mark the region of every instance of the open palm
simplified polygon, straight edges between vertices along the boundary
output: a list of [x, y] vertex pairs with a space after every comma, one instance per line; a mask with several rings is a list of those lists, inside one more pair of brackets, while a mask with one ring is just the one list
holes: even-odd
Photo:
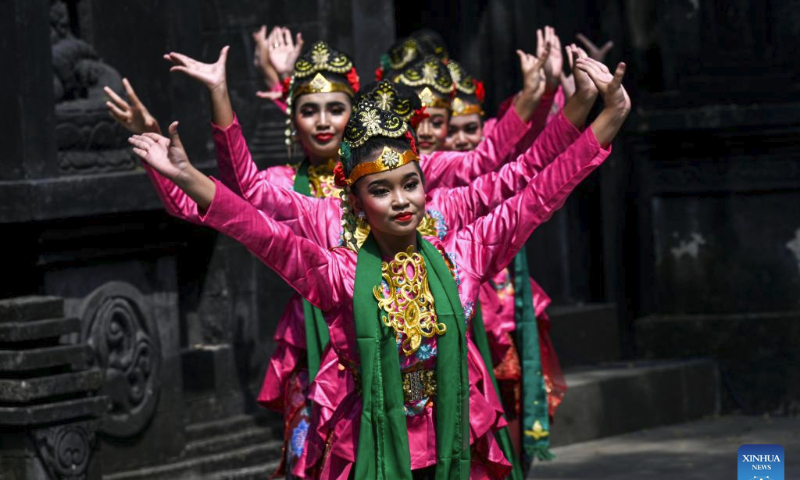
[[269, 54], [269, 60], [273, 67], [283, 79], [293, 74], [294, 65], [302, 50], [303, 42], [302, 36], [299, 32], [293, 42], [291, 31], [287, 28], [281, 28], [279, 32], [275, 35], [271, 35], [271, 42], [268, 46]]
[[202, 83], [210, 90], [212, 90], [225, 85], [226, 77], [226, 63], [229, 47], [226, 46], [221, 49], [220, 54], [216, 62], [212, 64], [200, 62], [185, 55], [174, 52], [164, 55], [165, 59], [173, 63], [173, 65], [170, 69], [171, 72], [181, 72]]
[[135, 134], [141, 134], [147, 132], [161, 133], [158, 123], [138, 97], [127, 78], [123, 78], [122, 82], [127, 94], [130, 103], [122, 98], [115, 92], [106, 85], [104, 90], [111, 100], [106, 102], [107, 107], [111, 116], [126, 129]]
[[159, 173], [165, 177], [175, 182], [179, 181], [191, 164], [177, 132], [178, 122], [174, 122], [169, 127], [170, 139], [156, 133], [145, 133], [141, 135], [135, 135], [129, 138], [129, 142], [133, 147], [133, 152]]
[[591, 79], [596, 86], [606, 105], [619, 107], [629, 112], [631, 104], [630, 98], [622, 85], [622, 81], [627, 66], [623, 63], [619, 63], [613, 75], [604, 64], [590, 58], [578, 58], [575, 63], [577, 69], [586, 73]]

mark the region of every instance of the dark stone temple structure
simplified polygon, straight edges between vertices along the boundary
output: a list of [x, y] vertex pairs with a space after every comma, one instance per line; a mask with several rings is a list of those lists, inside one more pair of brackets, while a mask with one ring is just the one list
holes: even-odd
[[280, 458], [282, 423], [255, 403], [278, 318], [290, 293], [288, 287], [232, 239], [168, 218], [126, 143], [127, 134], [105, 113], [103, 85], [121, 92], [121, 77], [127, 77], [163, 127], [177, 119], [191, 158], [210, 174], [215, 170], [204, 88], [179, 75], [171, 75], [162, 54], [173, 50], [206, 60], [215, 59], [222, 45], [232, 45], [227, 67], [232, 100], [258, 164], [264, 166], [287, 163], [279, 109], [254, 97], [260, 81], [252, 63], [252, 31], [262, 24], [284, 24], [302, 32], [307, 43], [321, 38], [352, 54], [364, 81], [372, 75], [380, 53], [397, 38], [425, 25], [443, 33], [454, 56], [486, 83], [489, 112], [520, 85], [515, 48], [533, 49], [536, 27], [552, 23], [566, 43], [578, 32], [616, 43], [607, 63], [626, 60], [634, 110], [609, 160], [528, 243], [532, 273], [552, 296], [552, 335], [571, 386], [554, 425], [554, 445], [734, 411], [751, 414], [796, 415], [800, 410], [800, 212], [793, 207], [800, 199], [800, 69], [792, 57], [800, 16], [800, 2], [629, 0], [471, 0], [390, 2], [386, 0], [204, 1], [6, 0], [0, 20], [0, 60], [6, 67], [0, 81], [0, 133], [5, 154], [0, 173], [0, 235], [3, 239], [3, 273], [0, 277], [0, 479], [82, 479], [267, 478]]

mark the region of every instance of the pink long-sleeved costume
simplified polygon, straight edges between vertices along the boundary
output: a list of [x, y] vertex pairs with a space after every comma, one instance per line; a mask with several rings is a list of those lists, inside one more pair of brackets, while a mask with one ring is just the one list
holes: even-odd
[[[331, 346], [340, 364], [355, 368], [359, 364], [352, 320], [352, 302], [356, 254], [344, 248], [327, 249], [294, 234], [289, 226], [277, 222], [230, 191], [218, 182], [215, 198], [204, 217], [198, 219], [243, 244], [308, 300], [325, 312], [331, 335]], [[459, 293], [466, 313], [472, 312], [481, 284], [503, 269], [524, 244], [533, 229], [544, 221], [561, 205], [572, 190], [605, 159], [607, 152], [593, 156], [555, 162], [533, 178], [520, 193], [464, 229], [451, 231], [441, 240], [434, 238], [429, 239], [454, 261], [459, 277]], [[469, 341], [471, 442], [475, 445], [476, 464], [475, 478], [495, 478], [508, 472], [508, 465], [494, 442], [492, 432], [503, 424], [498, 402], [475, 347]], [[355, 458], [360, 410], [360, 399], [353, 388], [338, 405], [331, 419], [327, 444], [320, 445], [315, 436], [310, 438], [303, 461], [295, 472], [302, 475], [314, 471], [326, 479], [346, 479]], [[421, 468], [431, 464], [429, 452], [435, 452], [435, 436], [433, 432], [433, 411], [429, 411], [408, 422], [413, 468]], [[590, 130], [586, 130], [585, 137], [594, 138]]]
[[[580, 137], [580, 132], [560, 113], [547, 127], [531, 148], [516, 161], [507, 164], [496, 174], [491, 173], [478, 178], [468, 186], [451, 189], [432, 189], [428, 196], [428, 212], [436, 221], [437, 232], [441, 237], [445, 232], [468, 225], [517, 192], [534, 176], [563, 152], [563, 158], [578, 156], [594, 156], [600, 148], [590, 138], [583, 138], [572, 148], [566, 149]], [[339, 245], [340, 233], [339, 219], [341, 215], [339, 200], [331, 198], [324, 200], [307, 197], [285, 188], [277, 187], [258, 178], [259, 172], [252, 161], [238, 123], [226, 129], [215, 129], [214, 137], [221, 166], [231, 167], [233, 172], [225, 174], [236, 178], [239, 189], [250, 203], [273, 218], [290, 226], [294, 232], [323, 246], [333, 247]], [[271, 358], [259, 398], [260, 403], [277, 410], [297, 407], [285, 403], [291, 375], [302, 362], [305, 338], [302, 303], [294, 297], [281, 318], [275, 335], [278, 345]], [[534, 283], [536, 298], [542, 305], [542, 311], [546, 306], [547, 295]], [[513, 331], [513, 317], [511, 328], [487, 327], [504, 332]], [[320, 210], [327, 210], [326, 214], [319, 214]]]

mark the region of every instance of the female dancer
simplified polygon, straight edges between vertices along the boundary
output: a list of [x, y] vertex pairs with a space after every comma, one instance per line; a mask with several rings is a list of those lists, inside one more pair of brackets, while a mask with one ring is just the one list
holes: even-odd
[[[293, 235], [288, 228], [261, 214], [239, 196], [192, 168], [182, 150], [174, 123], [170, 128], [172, 141], [151, 133], [131, 138], [137, 154], [186, 192], [205, 213], [200, 220], [240, 241], [324, 312], [331, 334], [331, 343], [341, 363], [361, 379], [361, 395], [353, 391], [337, 410], [336, 430], [329, 439], [320, 472], [327, 478], [345, 478], [354, 467], [356, 478], [469, 478], [471, 468], [474, 478], [501, 478], [509, 471], [506, 461], [492, 456], [498, 452], [489, 431], [500, 425], [497, 417], [487, 424], [475, 424], [470, 413], [486, 412], [494, 397], [471, 341], [464, 336], [464, 312], [470, 313], [480, 285], [509, 262], [535, 226], [549, 216], [574, 186], [598, 165], [590, 160], [554, 164], [540, 174], [518, 195], [464, 230], [449, 233], [443, 241], [421, 239], [415, 232], [425, 209], [425, 196], [417, 163], [413, 138], [403, 120], [370, 104], [364, 104], [348, 125], [347, 142], [354, 147], [346, 160], [345, 179], [353, 209], [363, 213], [373, 233], [358, 253], [346, 248], [328, 250]], [[620, 83], [625, 67], [620, 65], [615, 75], [598, 70], [591, 73], [606, 101], [606, 108], [590, 128], [601, 144], [608, 145], [629, 111], [629, 101]], [[396, 288], [409, 290], [397, 296]]]
[[[202, 82], [209, 88], [215, 125], [213, 131], [218, 154], [221, 180], [233, 190], [251, 201], [254, 193], [253, 185], [267, 184], [321, 197], [337, 195], [338, 190], [332, 183], [330, 156], [341, 135], [344, 120], [349, 114], [349, 94], [358, 87], [350, 59], [322, 43], [317, 43], [298, 61], [296, 71], [288, 84], [294, 88], [287, 99], [296, 105], [291, 124], [306, 154], [305, 162], [293, 167], [273, 167], [260, 172], [251, 169], [245, 177], [232, 169], [231, 152], [246, 152], [248, 165], [253, 167], [227, 94], [225, 71], [226, 47], [215, 64], [203, 64], [181, 54], [171, 53], [165, 57], [177, 65], [172, 70], [183, 72]], [[273, 353], [259, 400], [263, 405], [284, 413], [286, 459], [290, 462], [299, 455], [303, 443], [292, 440], [302, 439], [309, 424], [305, 400], [309, 378], [313, 379], [327, 336], [320, 314], [311, 305], [296, 298], [289, 305], [275, 332], [278, 346]], [[465, 169], [445, 168], [447, 164], [486, 164], [490, 166], [504, 163], [514, 148], [504, 148], [523, 136], [528, 128], [522, 118], [532, 118], [541, 92], [536, 93], [537, 86], [530, 81], [518, 107], [498, 131], [500, 140], [487, 142], [486, 148], [470, 154], [476, 161], [462, 161], [464, 154], [438, 154], [435, 162], [426, 162], [441, 168], [426, 170], [426, 176], [432, 183], [446, 174], [454, 178], [468, 177], [478, 171], [474, 165]], [[136, 133], [143, 133], [143, 122], [132, 122], [131, 118], [146, 116], [150, 127], [157, 131], [158, 126], [135, 95], [130, 85], [126, 84], [132, 107], [112, 92], [108, 92], [116, 104], [108, 104], [113, 116]], [[178, 188], [147, 169], [162, 200], [172, 214], [191, 221], [198, 221], [195, 207]], [[435, 232], [435, 222], [427, 221], [429, 232]], [[536, 82], [537, 76], [528, 76]]]

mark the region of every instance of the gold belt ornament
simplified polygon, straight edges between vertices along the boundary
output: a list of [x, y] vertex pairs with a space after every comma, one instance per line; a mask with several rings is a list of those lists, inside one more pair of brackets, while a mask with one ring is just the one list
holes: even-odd
[[446, 333], [446, 326], [442, 323], [437, 322], [434, 305], [434, 300], [428, 284], [426, 267], [423, 257], [409, 246], [406, 252], [399, 252], [391, 262], [382, 262], [382, 277], [389, 287], [389, 293], [384, 297], [379, 287], [374, 287], [374, 294], [381, 309], [388, 315], [382, 317], [384, 323], [395, 330], [396, 334], [404, 336], [402, 343], [402, 351], [407, 356], [414, 354], [420, 347], [423, 339]]
[[418, 370], [412, 372], [402, 373], [402, 380], [405, 403], [415, 403], [423, 399], [432, 397], [436, 395], [437, 387], [435, 370]]

